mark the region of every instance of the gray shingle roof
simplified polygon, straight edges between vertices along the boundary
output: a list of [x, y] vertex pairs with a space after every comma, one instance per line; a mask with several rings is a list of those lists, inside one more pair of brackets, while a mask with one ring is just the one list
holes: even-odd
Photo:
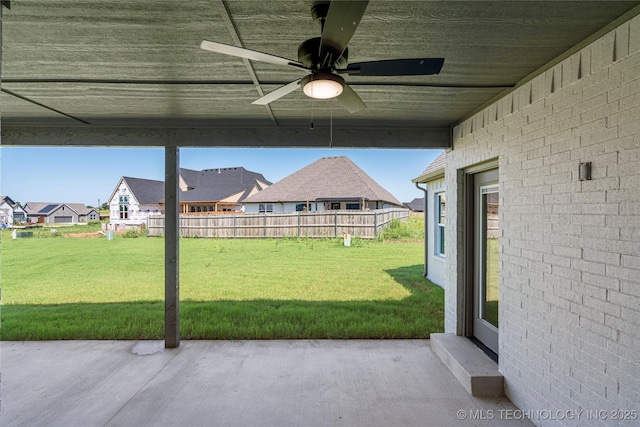
[[45, 204], [34, 202], [28, 202], [24, 203], [25, 211], [29, 213], [34, 213], [38, 212], [41, 208], [45, 206]]
[[[31, 214], [46, 213], [54, 209], [63, 204], [59, 202], [27, 202], [25, 204], [27, 213]], [[44, 208], [46, 212], [42, 212]]]
[[257, 187], [261, 189], [264, 184], [268, 185], [272, 184], [265, 179], [263, 175], [255, 172], [249, 171], [242, 167], [234, 167], [230, 168], [226, 168], [206, 169], [198, 172], [186, 169], [181, 169], [181, 175], [191, 190], [180, 193], [180, 200], [185, 202], [206, 201], [217, 201], [238, 193], [249, 194], [252, 188]]
[[92, 208], [88, 208], [85, 204], [79, 203], [67, 203], [66, 205], [68, 206], [74, 210], [80, 215], [87, 215], [92, 211], [96, 211], [97, 213], [97, 210]]
[[0, 196], [0, 203], [4, 202], [5, 201], [10, 205], [12, 206], [16, 204], [9, 196]]
[[[246, 170], [242, 167], [235, 167], [231, 168], [225, 168], [207, 169], [199, 171], [181, 168], [179, 173], [190, 190], [180, 192], [180, 202], [213, 202], [221, 200], [238, 193], [243, 193], [240, 201], [249, 194], [254, 187], [261, 189], [266, 185], [272, 184], [262, 174]], [[158, 204], [164, 202], [164, 181], [127, 177], [123, 177], [132, 192], [140, 204]]]
[[191, 188], [195, 188], [198, 179], [199, 171], [182, 168], [180, 170], [180, 174], [182, 178], [185, 182], [188, 187]]
[[404, 206], [411, 210], [415, 212], [423, 212], [425, 209], [425, 198], [423, 197], [421, 198], [414, 198], [411, 202], [405, 203], [404, 202]]
[[159, 204], [164, 198], [164, 182], [162, 181], [153, 180], [129, 177], [123, 177], [124, 180], [134, 196], [140, 204]]
[[28, 202], [24, 204], [27, 206], [26, 212], [31, 215], [47, 215], [56, 210], [63, 205], [64, 205], [75, 211], [78, 215], [86, 215], [94, 209], [87, 208], [86, 204], [80, 203], [73, 203], [51, 202]]
[[347, 198], [358, 199], [365, 198], [372, 201], [380, 201], [401, 206], [403, 205], [389, 192], [376, 182], [346, 156], [324, 157], [284, 178], [262, 191], [246, 199], [244, 203], [283, 202], [301, 202], [322, 199], [343, 199]]
[[440, 155], [435, 158], [432, 163], [428, 165], [426, 169], [416, 178], [412, 182], [425, 182], [422, 178], [441, 171], [444, 176], [445, 163], [446, 157], [446, 153], [444, 150]]

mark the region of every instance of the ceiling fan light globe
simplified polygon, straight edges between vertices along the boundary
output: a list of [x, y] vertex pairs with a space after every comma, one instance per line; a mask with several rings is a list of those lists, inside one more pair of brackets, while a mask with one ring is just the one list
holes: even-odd
[[332, 74], [317, 74], [314, 76], [307, 76], [303, 82], [303, 92], [308, 96], [315, 99], [331, 99], [337, 97], [343, 92], [344, 86], [344, 80], [339, 76]]

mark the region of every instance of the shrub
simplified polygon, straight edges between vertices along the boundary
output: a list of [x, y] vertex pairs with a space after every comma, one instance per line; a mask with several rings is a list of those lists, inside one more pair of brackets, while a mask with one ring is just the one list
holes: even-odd
[[392, 239], [398, 240], [399, 239], [424, 239], [424, 218], [418, 217], [410, 217], [407, 221], [401, 221], [396, 218], [392, 219], [389, 225], [378, 237], [379, 240]]
[[127, 229], [122, 235], [123, 238], [137, 238], [141, 236], [141, 234], [139, 231], [132, 229]]

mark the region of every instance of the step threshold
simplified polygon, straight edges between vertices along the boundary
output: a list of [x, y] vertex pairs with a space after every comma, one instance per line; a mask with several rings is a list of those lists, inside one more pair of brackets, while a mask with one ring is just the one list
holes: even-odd
[[448, 333], [430, 334], [430, 344], [432, 349], [471, 395], [476, 396], [504, 396], [504, 376], [499, 373], [497, 364], [479, 348], [471, 342], [468, 338]]

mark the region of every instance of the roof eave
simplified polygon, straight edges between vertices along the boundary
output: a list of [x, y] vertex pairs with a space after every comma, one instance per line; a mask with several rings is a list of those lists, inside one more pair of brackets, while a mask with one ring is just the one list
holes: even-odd
[[444, 167], [440, 169], [436, 170], [427, 174], [422, 175], [412, 180], [413, 183], [424, 183], [432, 181], [436, 179], [443, 178], [444, 178], [445, 174], [445, 172]]

